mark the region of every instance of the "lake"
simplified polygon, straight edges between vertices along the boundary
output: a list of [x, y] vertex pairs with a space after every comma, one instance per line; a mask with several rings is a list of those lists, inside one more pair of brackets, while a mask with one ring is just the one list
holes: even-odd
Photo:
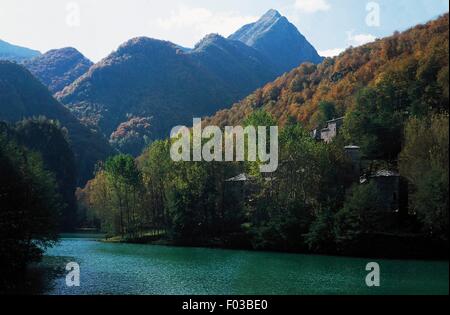
[[[40, 294], [93, 294], [198, 295], [272, 295], [291, 294], [295, 295], [328, 294], [449, 294], [449, 262], [366, 259], [248, 251], [173, 247], [146, 245], [107, 243], [99, 242], [96, 237], [64, 236], [58, 245], [48, 250], [42, 262], [35, 267], [45, 274]], [[366, 264], [373, 261], [379, 263], [381, 270], [381, 286], [376, 288], [367, 287], [365, 281], [367, 273]], [[66, 272], [65, 267], [68, 262], [77, 262], [80, 266], [80, 287], [67, 287], [65, 281]]]

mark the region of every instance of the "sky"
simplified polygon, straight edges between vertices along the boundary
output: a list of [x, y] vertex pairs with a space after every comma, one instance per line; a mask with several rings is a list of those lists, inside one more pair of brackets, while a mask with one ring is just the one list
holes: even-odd
[[350, 46], [357, 46], [425, 22], [435, 18], [449, 10], [449, 0], [205, 0], [0, 0], [0, 39], [11, 43], [45, 52], [51, 49], [71, 46], [76, 48], [94, 62], [101, 60], [130, 38], [144, 36], [171, 41], [181, 46], [192, 47], [208, 33], [218, 33], [226, 37], [243, 25], [255, 21], [269, 9], [275, 9], [288, 18], [310, 42], [314, 45], [321, 55], [328, 56], [336, 55]]

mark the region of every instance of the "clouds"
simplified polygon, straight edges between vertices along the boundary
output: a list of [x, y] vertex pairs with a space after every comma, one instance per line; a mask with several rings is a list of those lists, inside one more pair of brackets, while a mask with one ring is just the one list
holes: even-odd
[[[349, 45], [358, 46], [374, 39], [390, 35], [396, 30], [404, 30], [418, 23], [422, 23], [448, 11], [448, 0], [373, 0], [380, 4], [382, 16], [380, 27], [368, 27], [366, 20], [367, 15], [366, 4], [372, 0], [229, 0], [225, 1], [197, 0], [135, 0], [131, 1], [115, 0], [42, 0], [38, 1], [24, 0], [0, 0], [0, 38], [9, 42], [41, 51], [68, 46], [74, 46], [92, 60], [97, 61], [104, 57], [125, 41], [135, 36], [144, 36], [171, 41], [182, 46], [191, 47], [207, 34], [215, 32], [225, 36], [235, 31], [243, 25], [257, 20], [263, 13], [272, 8], [280, 11], [292, 21], [314, 46], [321, 50], [323, 55], [336, 54]], [[67, 3], [79, 3], [80, 13], [79, 23], [74, 23], [67, 8]], [[354, 30], [348, 37], [347, 30]], [[78, 27], [69, 27], [78, 24]], [[68, 17], [71, 23], [67, 23]]]
[[296, 0], [294, 6], [297, 10], [307, 13], [314, 13], [320, 11], [327, 11], [331, 9], [331, 5], [329, 4], [327, 0]]
[[[362, 33], [360, 34], [354, 34], [354, 31], [348, 31], [347, 34], [347, 45], [356, 47], [359, 46], [372, 42], [376, 40], [376, 36], [369, 34]], [[332, 49], [328, 49], [320, 51], [319, 50], [319, 55], [325, 57], [333, 57], [338, 55], [343, 52], [347, 48], [334, 48]]]
[[323, 57], [333, 57], [338, 55], [344, 51], [346, 50], [342, 48], [333, 48], [335, 49], [330, 49], [326, 50], [318, 51], [319, 55]]
[[204, 35], [211, 33], [218, 33], [224, 36], [228, 36], [242, 26], [251, 22], [255, 22], [260, 17], [249, 15], [241, 15], [234, 11], [218, 11], [214, 12], [208, 9], [199, 7], [191, 7], [184, 5], [180, 5], [176, 10], [171, 12], [170, 16], [165, 18], [158, 18], [155, 25], [167, 31], [175, 32], [188, 29], [196, 33]]
[[354, 46], [359, 46], [375, 41], [376, 38], [377, 37], [371, 34], [354, 34], [353, 35], [354, 31], [350, 31], [348, 32], [347, 33], [347, 41], [349, 45]]

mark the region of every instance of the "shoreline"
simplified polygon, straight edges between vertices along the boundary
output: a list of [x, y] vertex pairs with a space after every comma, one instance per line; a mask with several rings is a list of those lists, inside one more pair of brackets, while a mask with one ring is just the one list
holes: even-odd
[[157, 240], [149, 240], [145, 238], [141, 239], [123, 239], [120, 236], [98, 239], [98, 242], [116, 244], [128, 244], [145, 245], [162, 246], [184, 248], [220, 249], [225, 250], [233, 250], [253, 252], [261, 252], [289, 254], [310, 255], [317, 256], [357, 258], [393, 260], [435, 261], [450, 262], [448, 253], [446, 255], [410, 255], [402, 253], [400, 249], [390, 248], [390, 252], [397, 250], [397, 254], [386, 255], [379, 252], [375, 254], [353, 254], [346, 252], [317, 252], [305, 250], [281, 250], [266, 248], [255, 248], [251, 246], [242, 246], [230, 245], [223, 242], [197, 242], [181, 243], [174, 240], [166, 239], [162, 238]]

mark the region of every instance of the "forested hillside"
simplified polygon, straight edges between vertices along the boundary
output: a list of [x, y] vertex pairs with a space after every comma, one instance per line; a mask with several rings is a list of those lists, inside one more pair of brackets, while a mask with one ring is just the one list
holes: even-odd
[[47, 88], [40, 83], [30, 72], [23, 67], [14, 63], [4, 61], [0, 61], [0, 119], [12, 123], [28, 118], [42, 116], [59, 121], [62, 127], [65, 127], [68, 131], [68, 138], [75, 154], [77, 169], [77, 183], [81, 185], [92, 176], [95, 164], [100, 160], [103, 160], [113, 152], [107, 141], [100, 135], [90, 130], [84, 126], [63, 106], [52, 97]]
[[24, 61], [24, 66], [45, 85], [46, 85], [53, 94], [60, 91], [65, 87], [69, 85], [82, 75], [87, 72], [90, 67], [93, 63], [82, 55], [81, 53], [74, 48], [69, 47], [65, 48], [51, 50], [30, 60]]
[[[136, 38], [129, 41], [108, 57], [91, 68], [87, 73], [57, 96], [74, 114], [87, 124], [96, 127], [108, 137], [115, 131], [119, 124], [128, 120], [127, 114], [131, 114], [135, 117], [151, 117], [151, 137], [156, 138], [168, 137], [171, 128], [179, 123], [187, 124], [194, 114], [213, 113], [225, 104], [229, 104], [270, 79], [274, 74], [265, 68], [265, 64], [248, 54], [249, 47], [229, 42], [218, 36], [209, 36], [202, 41], [195, 50], [185, 53], [172, 43], [146, 38]], [[227, 61], [232, 62], [232, 66], [227, 70]], [[255, 50], [253, 56], [259, 55]], [[222, 73], [219, 69], [226, 69]]]
[[[229, 109], [221, 111], [209, 119], [210, 124], [227, 125], [235, 125], [241, 123], [250, 112], [262, 108], [272, 114], [282, 126], [292, 119], [300, 122], [309, 130], [322, 126], [325, 120], [344, 115], [356, 106], [356, 95], [363, 89], [368, 87], [385, 91], [390, 87], [396, 90], [392, 92], [396, 103], [411, 114], [417, 114], [431, 110], [448, 110], [448, 14], [434, 21], [360, 47], [349, 49], [337, 57], [325, 59], [323, 63], [316, 65], [306, 63], [263, 87]], [[323, 102], [333, 103], [334, 110], [328, 118], [320, 109]]]
[[[279, 74], [296, 66], [306, 59], [318, 63], [322, 59], [318, 55], [310, 58], [311, 52], [315, 50], [287, 19], [272, 11], [263, 17], [267, 33], [258, 28], [248, 30], [246, 34], [253, 34], [264, 42], [264, 46], [256, 48], [245, 41], [228, 39], [216, 34], [207, 35], [191, 50], [184, 49], [172, 43], [143, 37], [133, 39], [125, 43], [116, 51], [94, 66], [84, 75], [56, 96], [81, 120], [111, 138], [111, 142], [125, 153], [141, 152], [144, 138], [154, 140], [168, 137], [171, 129], [178, 125], [190, 125], [193, 117], [200, 117], [213, 114], [220, 109], [228, 107], [257, 88], [276, 78]], [[133, 130], [132, 135], [118, 140], [119, 130], [126, 124], [129, 130], [134, 121], [143, 119], [151, 122], [146, 130]], [[283, 50], [278, 49], [276, 56], [266, 50], [269, 46], [275, 49], [282, 44]], [[289, 62], [280, 68], [279, 60]]]
[[[220, 112], [208, 120], [208, 124], [255, 126], [280, 126], [279, 145], [279, 166], [275, 173], [261, 174], [257, 162], [175, 162], [169, 157], [173, 139], [153, 142], [135, 162], [131, 156], [120, 155], [110, 159], [98, 169], [95, 177], [78, 194], [81, 208], [92, 216], [103, 230], [126, 241], [151, 241], [163, 239], [171, 243], [335, 254], [389, 257], [448, 257], [449, 181], [448, 50], [448, 14], [436, 20], [362, 47], [349, 49], [338, 57], [326, 60], [320, 65], [305, 64], [264, 87], [230, 109]], [[328, 120], [345, 114], [341, 129], [328, 143], [312, 137], [310, 129], [324, 126]]]

